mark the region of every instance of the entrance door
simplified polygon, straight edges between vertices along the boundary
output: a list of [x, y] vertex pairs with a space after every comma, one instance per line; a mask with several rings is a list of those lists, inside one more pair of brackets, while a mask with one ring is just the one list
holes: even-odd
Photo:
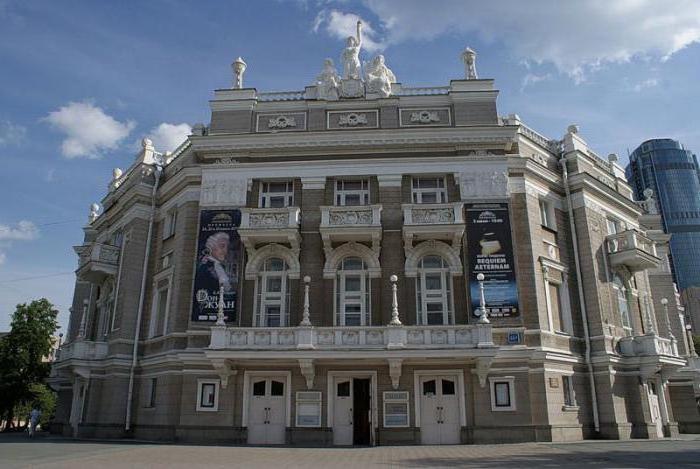
[[340, 377], [335, 379], [333, 421], [333, 439], [334, 445], [368, 445], [372, 443], [370, 437], [372, 424], [370, 415], [371, 407], [370, 378], [363, 379], [348, 377]]
[[274, 377], [256, 377], [251, 379], [251, 390], [248, 423], [248, 443], [262, 445], [285, 444], [286, 417], [286, 401], [285, 382], [284, 378]]
[[421, 406], [421, 444], [460, 444], [459, 402], [457, 392], [457, 380], [455, 376], [433, 376], [420, 378]]
[[656, 425], [657, 436], [660, 438], [664, 438], [663, 427], [663, 423], [661, 418], [660, 409], [659, 398], [656, 386], [654, 382], [650, 381], [648, 384], [648, 391], [652, 422]]

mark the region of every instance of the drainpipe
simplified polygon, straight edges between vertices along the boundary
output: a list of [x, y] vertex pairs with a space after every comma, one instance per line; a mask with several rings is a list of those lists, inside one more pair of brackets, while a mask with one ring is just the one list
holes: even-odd
[[568, 179], [568, 171], [566, 163], [566, 158], [562, 156], [559, 162], [562, 168], [562, 173], [568, 208], [568, 213], [573, 246], [579, 300], [583, 323], [585, 343], [585, 359], [589, 377], [590, 389], [594, 427], [596, 433], [600, 433], [600, 426], [598, 410], [597, 394], [595, 385], [593, 367], [591, 361], [591, 346], [588, 319], [584, 296], [576, 227]]
[[136, 320], [131, 365], [130, 370], [125, 421], [125, 431], [129, 431], [131, 427], [131, 419], [135, 373], [137, 362], [138, 345], [140, 338], [140, 332], [145, 296], [145, 289], [147, 278], [147, 271], [150, 254], [150, 247], [155, 216], [156, 202], [156, 196], [159, 184], [162, 168], [160, 165], [156, 164], [154, 170], [155, 181], [153, 186], [151, 198], [151, 205], [145, 252], [142, 270], [142, 279], [139, 298], [139, 303]]

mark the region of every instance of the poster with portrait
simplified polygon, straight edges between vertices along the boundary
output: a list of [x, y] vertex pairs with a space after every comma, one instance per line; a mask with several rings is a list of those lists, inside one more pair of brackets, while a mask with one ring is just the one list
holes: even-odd
[[220, 286], [224, 287], [224, 312], [226, 322], [232, 322], [237, 320], [237, 295], [241, 262], [241, 245], [238, 229], [241, 218], [240, 210], [201, 210], [194, 281], [192, 321], [216, 321], [219, 304]]
[[482, 273], [485, 277], [485, 303], [489, 317], [510, 317], [519, 315], [518, 297], [511, 230], [507, 203], [486, 203], [482, 204], [467, 204], [466, 215], [467, 245], [467, 253], [469, 260], [468, 278], [472, 311], [475, 316], [479, 315], [480, 305], [480, 295], [477, 274]]

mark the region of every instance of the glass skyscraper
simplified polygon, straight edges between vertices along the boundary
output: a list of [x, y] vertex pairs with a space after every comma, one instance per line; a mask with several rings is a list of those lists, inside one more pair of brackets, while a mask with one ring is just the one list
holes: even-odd
[[643, 193], [646, 188], [651, 188], [656, 195], [665, 230], [671, 237], [670, 245], [672, 265], [676, 282], [681, 291], [689, 287], [700, 287], [700, 173], [696, 157], [691, 151], [684, 149], [680, 143], [671, 139], [654, 139], [643, 142], [630, 156], [630, 162], [626, 169], [626, 176], [634, 191], [636, 199], [641, 200], [645, 198]]

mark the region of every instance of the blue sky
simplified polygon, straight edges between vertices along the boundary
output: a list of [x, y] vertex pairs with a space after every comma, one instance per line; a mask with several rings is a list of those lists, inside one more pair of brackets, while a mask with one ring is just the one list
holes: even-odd
[[130, 166], [141, 138], [149, 135], [161, 151], [177, 144], [192, 123], [209, 122], [208, 100], [213, 89], [231, 86], [230, 62], [240, 54], [248, 64], [244, 84], [262, 91], [300, 90], [314, 80], [326, 56], [338, 61], [344, 37], [352, 33], [357, 15], [366, 23], [364, 61], [380, 51], [403, 86], [440, 86], [464, 75], [459, 53], [467, 44], [478, 52], [477, 67], [481, 78], [496, 78], [500, 114], [517, 113], [530, 126], [548, 137], [560, 138], [569, 123], [579, 123], [582, 135], [599, 154], [618, 153], [622, 159], [643, 140], [656, 137], [675, 137], [696, 153], [700, 151], [700, 44], [700, 3], [695, 0], [536, 0], [531, 2], [450, 0], [431, 2], [417, 0], [188, 2], [171, 0], [103, 2], [87, 1], [0, 1], [0, 293], [0, 330], [6, 330], [15, 304], [46, 296], [59, 307], [62, 326], [66, 327], [77, 259], [71, 247], [80, 243], [90, 204], [103, 198], [113, 168]]

